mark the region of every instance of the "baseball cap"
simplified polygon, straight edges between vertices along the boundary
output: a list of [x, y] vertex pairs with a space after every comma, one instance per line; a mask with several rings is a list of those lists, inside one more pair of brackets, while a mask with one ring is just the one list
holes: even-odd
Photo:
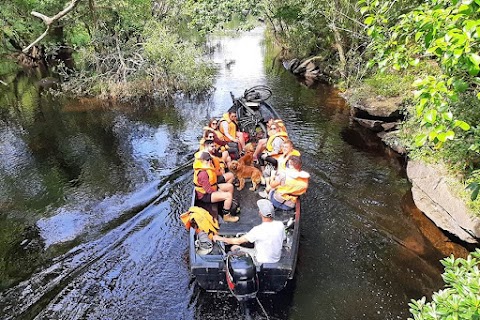
[[259, 209], [260, 214], [265, 217], [274, 217], [274, 208], [272, 204], [269, 200], [265, 199], [261, 199], [257, 201], [257, 205]]

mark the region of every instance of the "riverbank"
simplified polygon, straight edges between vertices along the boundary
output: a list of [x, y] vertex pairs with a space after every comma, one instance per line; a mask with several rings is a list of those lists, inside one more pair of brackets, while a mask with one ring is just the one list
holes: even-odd
[[415, 205], [442, 230], [464, 242], [472, 244], [478, 244], [480, 239], [480, 219], [468, 205], [462, 192], [465, 187], [458, 177], [453, 175], [444, 164], [436, 163], [434, 158], [431, 164], [427, 159], [411, 158], [407, 148], [403, 143], [400, 128], [406, 117], [406, 106], [410, 97], [408, 91], [403, 94], [390, 97], [379, 96], [367, 97], [357, 92], [365, 88], [357, 87], [346, 91], [341, 95], [351, 108], [351, 118], [362, 126], [372, 130], [389, 147], [407, 159], [406, 169], [408, 178], [412, 185], [412, 194]]

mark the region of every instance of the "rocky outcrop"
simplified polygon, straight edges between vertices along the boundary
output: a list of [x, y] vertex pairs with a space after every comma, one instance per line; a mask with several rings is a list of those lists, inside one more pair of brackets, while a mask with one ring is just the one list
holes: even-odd
[[[373, 98], [371, 97], [351, 104], [351, 118], [362, 126], [367, 128], [377, 133], [384, 143], [400, 154], [406, 153], [406, 150], [397, 137], [398, 127], [404, 117], [402, 112], [403, 106], [403, 97], [390, 97], [392, 98], [377, 97]], [[348, 101], [348, 96], [345, 97]]]
[[[461, 198], [452, 193], [447, 181], [448, 173], [440, 166], [429, 165], [416, 161], [409, 161], [407, 167], [407, 175], [412, 184], [412, 194], [415, 205], [420, 210], [440, 228], [468, 243], [480, 243], [480, 219], [470, 212]], [[402, 108], [403, 97], [385, 98], [381, 97], [367, 98], [356, 101], [348, 93], [342, 95], [349, 103], [351, 107], [351, 118], [359, 124], [377, 133], [385, 144], [398, 153], [403, 154], [408, 153], [398, 137], [398, 126], [403, 119]]]
[[428, 165], [418, 161], [409, 161], [407, 167], [407, 173], [412, 185], [412, 193], [415, 204], [426, 215], [440, 228], [449, 232], [465, 242], [476, 243], [480, 240], [480, 218], [476, 217], [469, 211], [464, 202], [452, 193], [445, 177], [447, 176], [445, 170], [439, 165]]

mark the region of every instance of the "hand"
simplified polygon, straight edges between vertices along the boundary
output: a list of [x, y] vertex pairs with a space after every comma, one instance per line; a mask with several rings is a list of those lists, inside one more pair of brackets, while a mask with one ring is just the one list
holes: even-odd
[[218, 235], [213, 235], [213, 241], [217, 242], [215, 241], [221, 241], [220, 238], [222, 238]]

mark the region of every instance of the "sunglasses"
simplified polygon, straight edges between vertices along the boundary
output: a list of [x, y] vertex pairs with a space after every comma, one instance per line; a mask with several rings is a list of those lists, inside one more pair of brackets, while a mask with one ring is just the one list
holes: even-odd
[[219, 123], [215, 121], [216, 122], [212, 122], [213, 125], [215, 125]]
[[208, 138], [210, 139], [214, 139], [214, 136], [213, 135], [209, 135]]

